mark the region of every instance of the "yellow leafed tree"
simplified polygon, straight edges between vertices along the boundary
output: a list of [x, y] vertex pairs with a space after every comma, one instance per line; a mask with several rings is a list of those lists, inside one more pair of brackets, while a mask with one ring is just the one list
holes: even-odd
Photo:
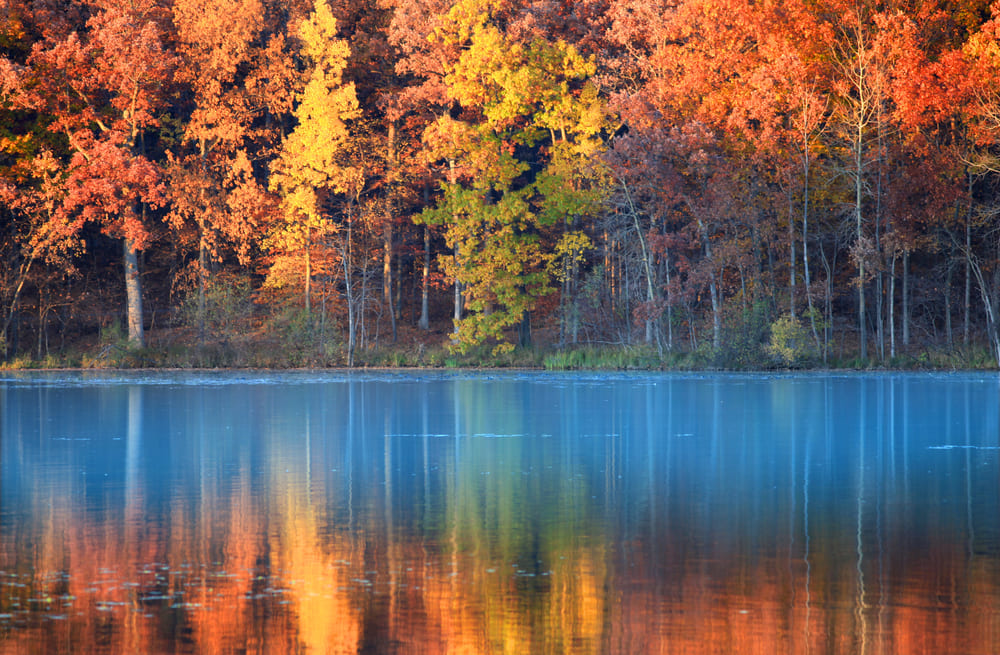
[[296, 270], [301, 263], [304, 277], [304, 300], [306, 312], [310, 312], [310, 290], [312, 274], [311, 247], [325, 236], [337, 229], [321, 209], [326, 195], [353, 191], [360, 184], [361, 171], [349, 163], [348, 156], [350, 135], [349, 122], [361, 116], [354, 83], [342, 80], [350, 51], [346, 41], [337, 38], [337, 22], [325, 0], [315, 0], [314, 11], [300, 26], [301, 53], [307, 64], [305, 85], [298, 97], [294, 114], [298, 124], [283, 142], [281, 152], [272, 169], [270, 185], [282, 198], [282, 218], [269, 236], [268, 244], [276, 256], [267, 284], [281, 287], [289, 281], [279, 273], [288, 270], [293, 261]]

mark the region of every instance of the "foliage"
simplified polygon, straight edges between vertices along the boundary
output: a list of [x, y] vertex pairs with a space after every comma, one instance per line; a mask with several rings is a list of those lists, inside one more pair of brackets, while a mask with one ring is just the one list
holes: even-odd
[[222, 274], [211, 278], [203, 292], [204, 302], [202, 307], [200, 301], [202, 295], [197, 285], [192, 285], [181, 307], [182, 322], [191, 327], [198, 327], [201, 322], [213, 341], [233, 339], [244, 330], [254, 310], [252, 299], [252, 283], [248, 277], [228, 274]]
[[786, 314], [771, 324], [771, 333], [769, 351], [785, 366], [794, 367], [800, 364], [809, 352], [809, 336], [806, 328], [800, 320]]
[[[442, 200], [422, 215], [423, 221], [446, 226], [445, 237], [455, 252], [439, 259], [446, 273], [462, 285], [470, 315], [457, 320], [455, 327], [456, 351], [463, 352], [479, 344], [492, 343], [494, 355], [513, 349], [504, 332], [523, 321], [553, 289], [545, 263], [555, 257], [544, 242], [555, 226], [592, 212], [600, 197], [600, 185], [591, 166], [601, 147], [598, 135], [605, 123], [603, 103], [590, 79], [595, 73], [595, 63], [563, 40], [550, 41], [538, 36], [522, 39], [505, 33], [491, 20], [491, 10], [474, 2], [458, 2], [435, 35], [446, 43], [469, 43], [448, 70], [445, 79], [449, 96], [469, 113], [471, 121], [442, 116], [423, 135], [429, 158], [448, 160], [452, 176], [442, 187]], [[459, 182], [454, 166], [460, 167], [465, 182]]]
[[655, 350], [645, 346], [629, 348], [586, 347], [567, 349], [548, 354], [544, 359], [544, 367], [549, 370], [655, 370], [665, 367], [666, 363], [657, 354]]
[[[1000, 273], [996, 208], [1000, 199], [1000, 6], [987, 0], [889, 5], [874, 2], [710, 0], [577, 2], [450, 0], [83, 0], [59, 4], [9, 0], [0, 32], [0, 347], [18, 365], [67, 362], [88, 365], [513, 365], [740, 368], [809, 365], [838, 356], [830, 365], [979, 367], [984, 343], [1000, 359]], [[46, 363], [23, 358], [51, 339], [66, 346]], [[126, 317], [119, 335], [96, 333], [109, 316]], [[162, 317], [181, 315], [184, 330]]]
[[283, 140], [280, 153], [272, 166], [270, 188], [281, 195], [282, 218], [269, 236], [267, 244], [272, 251], [284, 254], [302, 254], [306, 311], [310, 310], [311, 254], [313, 244], [338, 229], [322, 209], [328, 193], [357, 193], [361, 182], [359, 169], [345, 158], [349, 148], [348, 122], [360, 116], [354, 84], [342, 79], [350, 51], [346, 41], [337, 37], [337, 22], [326, 0], [316, 0], [312, 14], [300, 24], [301, 54], [307, 63], [304, 89], [296, 96], [295, 129]]

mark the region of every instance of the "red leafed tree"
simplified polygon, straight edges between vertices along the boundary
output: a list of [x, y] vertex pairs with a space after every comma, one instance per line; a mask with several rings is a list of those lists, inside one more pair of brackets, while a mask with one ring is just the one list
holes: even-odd
[[13, 105], [49, 116], [48, 129], [65, 137], [72, 153], [66, 165], [65, 192], [53, 213], [51, 233], [71, 238], [88, 222], [99, 223], [105, 233], [122, 241], [129, 341], [136, 346], [143, 346], [142, 289], [137, 257], [149, 240], [147, 208], [160, 206], [165, 196], [160, 168], [144, 153], [144, 133], [156, 125], [175, 60], [162, 44], [162, 9], [150, 0], [97, 0], [88, 6], [91, 16], [81, 30], [36, 43], [23, 66], [4, 61], [0, 70], [0, 80]]

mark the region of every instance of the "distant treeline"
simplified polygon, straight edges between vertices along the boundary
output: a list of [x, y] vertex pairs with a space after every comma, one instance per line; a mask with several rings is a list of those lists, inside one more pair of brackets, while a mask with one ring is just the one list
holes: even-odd
[[7, 0], [0, 19], [0, 354], [41, 360], [88, 342], [92, 348], [142, 352], [151, 333], [177, 335], [156, 343], [239, 348], [249, 339], [292, 363], [368, 363], [372, 352], [400, 342], [431, 344], [451, 356], [501, 357], [539, 343], [552, 353], [635, 346], [662, 362], [683, 356], [708, 365], [797, 365], [847, 359], [888, 364], [929, 351], [976, 350], [1000, 364], [1000, 3], [983, 0], [903, 2], [828, 0], [314, 0]]

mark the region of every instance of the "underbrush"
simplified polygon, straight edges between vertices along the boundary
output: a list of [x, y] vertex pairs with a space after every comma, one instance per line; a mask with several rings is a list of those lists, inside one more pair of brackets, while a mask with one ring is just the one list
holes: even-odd
[[[355, 368], [506, 368], [567, 370], [756, 370], [825, 368], [847, 370], [997, 370], [990, 349], [984, 344], [948, 349], [913, 349], [884, 362], [873, 358], [863, 360], [849, 352], [824, 364], [811, 347], [811, 338], [777, 320], [768, 332], [769, 340], [764, 341], [756, 334], [728, 340], [722, 348], [714, 349], [704, 340], [697, 349], [659, 353], [653, 345], [584, 345], [560, 349], [541, 345], [495, 354], [489, 345], [470, 348], [464, 354], [451, 351], [446, 333], [414, 333], [394, 344], [385, 343], [355, 351]], [[338, 330], [331, 326], [319, 329], [292, 311], [232, 330], [201, 340], [193, 327], [164, 328], [147, 334], [147, 347], [132, 347], [120, 325], [107, 325], [96, 338], [38, 358], [21, 351], [0, 362], [0, 369], [17, 370], [74, 368], [97, 369], [171, 368], [250, 368], [273, 369], [346, 367], [346, 347]]]
[[[651, 370], [664, 368], [670, 360], [660, 358], [655, 348], [648, 346], [615, 347], [609, 346], [584, 346], [548, 353], [544, 358], [544, 367], [549, 370], [585, 370], [589, 369], [606, 370]], [[680, 367], [684, 363], [678, 359], [672, 362]]]

